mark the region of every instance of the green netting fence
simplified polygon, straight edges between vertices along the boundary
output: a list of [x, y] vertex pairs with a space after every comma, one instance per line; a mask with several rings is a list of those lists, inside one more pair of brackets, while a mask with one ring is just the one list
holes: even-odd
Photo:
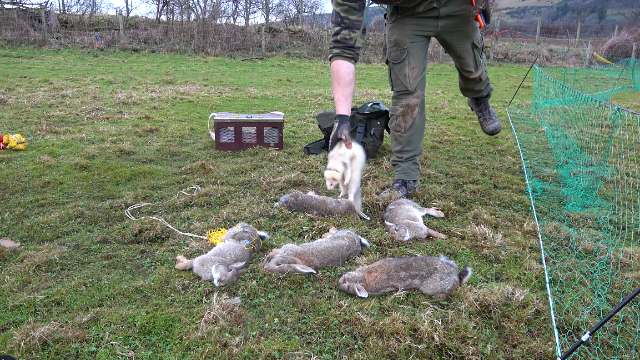
[[[556, 351], [559, 357], [640, 285], [640, 114], [611, 104], [611, 97], [622, 91], [640, 91], [640, 60], [626, 59], [607, 66], [585, 69], [533, 67], [533, 97], [531, 101], [510, 105], [507, 112], [521, 152], [523, 167], [537, 224], [549, 296], [552, 324], [556, 340]], [[631, 302], [601, 328], [570, 357], [576, 359], [640, 359], [640, 304]]]

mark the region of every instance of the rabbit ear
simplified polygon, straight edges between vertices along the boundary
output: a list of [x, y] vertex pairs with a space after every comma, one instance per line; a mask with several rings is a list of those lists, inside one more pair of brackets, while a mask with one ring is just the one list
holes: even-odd
[[297, 264], [290, 264], [291, 268], [294, 272], [303, 273], [309, 273], [314, 274], [317, 272], [313, 269], [305, 265]]
[[238, 270], [244, 267], [246, 263], [247, 262], [236, 262], [238, 263], [234, 263], [228, 266], [229, 268], [229, 270]]
[[395, 224], [385, 221], [385, 225], [388, 227], [394, 227], [395, 225]]
[[362, 237], [359, 237], [361, 246], [369, 247], [372, 245], [367, 241], [368, 240]]
[[263, 269], [264, 271], [284, 274], [293, 273], [310, 273], [314, 274], [317, 272], [313, 269], [305, 265], [297, 264], [286, 264], [278, 263], [272, 260], [265, 265]]
[[368, 293], [361, 284], [356, 284], [355, 287], [355, 289], [357, 296], [364, 298], [367, 298], [369, 294]]

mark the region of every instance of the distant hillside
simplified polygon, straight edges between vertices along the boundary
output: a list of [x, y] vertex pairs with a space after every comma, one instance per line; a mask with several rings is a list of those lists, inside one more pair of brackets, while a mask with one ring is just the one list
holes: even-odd
[[576, 23], [579, 21], [593, 25], [597, 25], [611, 22], [616, 20], [620, 20], [620, 12], [630, 8], [637, 8], [639, 5], [638, 0], [498, 0], [498, 7], [494, 10], [503, 10], [507, 20], [512, 19], [525, 22], [536, 21], [539, 15], [548, 23]]
[[640, 24], [640, 20], [634, 20], [622, 15], [630, 9], [640, 6], [638, 0], [498, 0], [498, 5], [495, 10], [503, 12], [501, 28], [509, 27], [535, 34], [535, 26], [537, 26], [538, 18], [542, 19], [542, 33], [553, 37], [574, 34], [579, 21], [582, 25], [581, 34], [587, 37], [610, 37], [614, 32], [617, 25], [621, 29], [627, 26], [634, 26], [634, 21]]
[[563, 0], [498, 0], [498, 7], [501, 9], [527, 7], [532, 6], [530, 7], [552, 6], [561, 2]]
[[[322, 14], [318, 14], [311, 16], [305, 16], [304, 23], [314, 23], [318, 27], [330, 27], [331, 25], [330, 18], [331, 20], [331, 13], [326, 13]], [[367, 27], [376, 17], [382, 17], [386, 11], [386, 7], [375, 5], [371, 5], [367, 10], [365, 24]]]

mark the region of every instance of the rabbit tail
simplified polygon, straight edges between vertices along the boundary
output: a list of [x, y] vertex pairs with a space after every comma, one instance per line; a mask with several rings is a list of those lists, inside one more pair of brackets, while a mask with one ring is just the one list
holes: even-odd
[[467, 283], [470, 278], [472, 274], [472, 270], [470, 267], [466, 267], [461, 271], [460, 271], [458, 275], [459, 279], [460, 286], [461, 286]]
[[261, 240], [265, 240], [270, 238], [267, 232], [261, 231], [257, 231], [258, 235]]
[[359, 237], [360, 242], [361, 246], [369, 247], [371, 246], [367, 239], [363, 238], [364, 237]]

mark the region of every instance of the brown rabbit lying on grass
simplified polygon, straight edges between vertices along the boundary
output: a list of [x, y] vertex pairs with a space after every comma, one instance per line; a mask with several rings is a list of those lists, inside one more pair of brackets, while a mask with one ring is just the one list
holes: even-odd
[[442, 212], [434, 208], [425, 208], [410, 200], [406, 199], [400, 199], [390, 203], [385, 210], [382, 216], [389, 234], [398, 241], [403, 242], [407, 241], [415, 237], [420, 239], [424, 239], [428, 237], [434, 237], [443, 239], [447, 238], [447, 236], [429, 228], [424, 224], [422, 217], [427, 214], [437, 218], [445, 217]]
[[370, 219], [361, 211], [356, 210], [353, 203], [347, 199], [337, 199], [325, 196], [318, 195], [313, 192], [304, 193], [295, 189], [294, 191], [281, 197], [278, 202], [274, 204], [274, 207], [282, 206], [290, 211], [295, 211], [324, 216], [343, 216], [356, 215], [366, 220]]
[[452, 261], [443, 256], [437, 257], [432, 257], [416, 256], [418, 257], [387, 258], [344, 274], [339, 280], [339, 289], [350, 294], [365, 298], [371, 295], [381, 295], [386, 292], [413, 289], [419, 289], [422, 293], [443, 299], [468, 281], [472, 273], [472, 269], [468, 267], [459, 272], [456, 264]]
[[343, 264], [348, 260], [359, 256], [362, 250], [362, 246], [369, 247], [370, 245], [367, 240], [361, 237], [352, 230], [337, 230], [333, 229], [328, 233], [324, 234], [324, 237], [310, 243], [305, 243], [300, 245], [290, 244], [286, 244], [282, 248], [272, 250], [268, 256], [269, 261], [264, 267], [265, 271], [285, 274], [288, 273], [316, 273], [316, 270], [332, 266], [338, 266]]
[[268, 238], [268, 233], [257, 231], [249, 225], [241, 222], [234, 227], [228, 230], [223, 237], [223, 241], [217, 245], [207, 253], [190, 260], [181, 255], [176, 257], [177, 262], [175, 268], [181, 270], [187, 270], [192, 269], [194, 273], [202, 278], [202, 280], [212, 280], [216, 286], [223, 286], [237, 282], [242, 274], [246, 272], [250, 261], [255, 253], [261, 250], [261, 244], [263, 240]]
[[289, 194], [282, 196], [277, 203], [274, 204], [274, 207], [281, 206], [291, 211], [296, 211], [323, 216], [336, 216], [355, 215], [356, 213], [354, 206], [348, 199], [336, 199], [329, 197], [316, 195], [316, 194], [312, 192], [305, 193], [295, 190]]

